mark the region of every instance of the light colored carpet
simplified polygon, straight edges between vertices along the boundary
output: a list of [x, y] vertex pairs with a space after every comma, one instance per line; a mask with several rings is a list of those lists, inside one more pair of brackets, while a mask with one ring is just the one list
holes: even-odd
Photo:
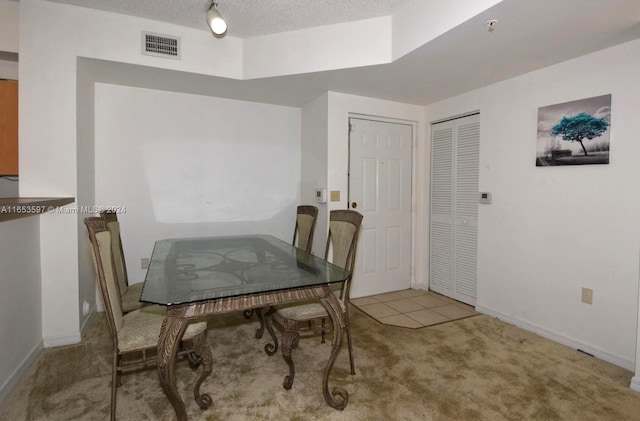
[[[298, 370], [292, 390], [283, 390], [282, 383], [287, 368], [280, 354], [269, 357], [262, 350], [268, 340], [253, 338], [257, 321], [244, 319], [240, 313], [210, 319], [209, 337], [215, 360], [212, 376], [205, 381], [202, 389], [213, 397], [213, 406], [202, 412], [191, 397], [191, 387], [198, 374], [183, 361], [179, 363], [178, 384], [191, 420], [552, 420], [640, 420], [640, 395], [628, 388], [632, 373], [499, 321], [483, 315], [419, 329], [409, 329], [382, 325], [354, 308], [352, 318], [357, 375], [349, 375], [346, 345], [340, 352], [330, 379], [330, 386], [343, 386], [350, 394], [349, 405], [342, 411], [335, 411], [324, 402], [321, 390], [322, 371], [330, 349], [330, 344], [321, 344], [318, 336], [302, 338], [294, 356]], [[0, 409], [0, 420], [108, 420], [110, 392], [110, 340], [104, 315], [96, 314], [81, 345], [45, 350]], [[118, 391], [118, 420], [173, 420], [173, 410], [161, 390], [156, 369], [124, 375], [123, 385]]]

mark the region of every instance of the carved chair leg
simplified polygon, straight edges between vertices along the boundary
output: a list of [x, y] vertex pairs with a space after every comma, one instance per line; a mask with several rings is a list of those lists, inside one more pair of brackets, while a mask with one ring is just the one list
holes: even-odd
[[351, 332], [349, 315], [348, 311], [346, 312], [345, 313], [345, 325], [347, 333], [348, 347], [350, 363], [351, 375], [355, 375], [355, 370], [353, 354], [352, 337]]
[[292, 358], [292, 349], [297, 347], [299, 338], [299, 334], [295, 331], [285, 330], [283, 334], [282, 341], [282, 351], [283, 357], [289, 368], [289, 375], [285, 376], [283, 383], [283, 387], [287, 390], [291, 389], [294, 380], [295, 374], [295, 367]]
[[122, 372], [120, 368], [122, 357], [121, 355], [116, 355], [116, 361], [114, 364], [115, 367], [119, 367], [115, 370], [116, 372], [116, 386], [121, 388], [122, 384]]
[[111, 400], [110, 417], [111, 421], [116, 421], [116, 403], [118, 382], [120, 378], [119, 373], [119, 355], [116, 353], [114, 353], [113, 361], [112, 374], [111, 396]]

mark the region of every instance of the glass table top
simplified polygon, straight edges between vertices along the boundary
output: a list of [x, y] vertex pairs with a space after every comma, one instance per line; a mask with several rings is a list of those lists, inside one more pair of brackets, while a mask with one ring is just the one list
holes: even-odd
[[322, 259], [295, 247], [275, 237], [267, 235], [250, 235], [250, 236], [204, 237], [160, 240], [156, 242], [145, 279], [140, 301], [163, 305], [176, 305], [214, 299], [276, 291], [295, 288], [342, 282], [348, 278], [349, 272]]

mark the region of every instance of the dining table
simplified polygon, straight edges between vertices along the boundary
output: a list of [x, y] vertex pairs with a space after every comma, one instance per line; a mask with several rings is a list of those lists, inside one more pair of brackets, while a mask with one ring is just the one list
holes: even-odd
[[[331, 285], [345, 281], [351, 276], [350, 272], [332, 264], [323, 259], [270, 235], [237, 235], [156, 240], [145, 279], [140, 301], [167, 307], [166, 316], [159, 337], [157, 351], [160, 380], [179, 421], [187, 420], [185, 405], [176, 387], [175, 362], [179, 343], [189, 322], [216, 314], [247, 311], [309, 300], [319, 301], [329, 314], [334, 328], [331, 351], [322, 376], [322, 390], [325, 401], [333, 408], [342, 409], [347, 405], [349, 395], [345, 389], [336, 386], [329, 390], [329, 377], [340, 346], [345, 320], [338, 300], [332, 291]], [[208, 345], [200, 357], [205, 371], [199, 382], [211, 372], [212, 358], [210, 349]], [[213, 402], [209, 394], [200, 393], [198, 384], [195, 400], [201, 409], [207, 409]], [[283, 343], [282, 352], [291, 352], [290, 344]]]

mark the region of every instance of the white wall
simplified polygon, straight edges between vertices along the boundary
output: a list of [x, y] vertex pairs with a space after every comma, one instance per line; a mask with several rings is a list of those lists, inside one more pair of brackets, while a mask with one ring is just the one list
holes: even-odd
[[[73, 22], [49, 13], [49, 2], [28, 1], [20, 1], [20, 38], [19, 139], [20, 195], [27, 197], [76, 197], [76, 191], [76, 57], [68, 46], [72, 46], [83, 38], [66, 30]], [[40, 264], [42, 276], [42, 293], [45, 298], [42, 303], [42, 326], [45, 346], [73, 343], [80, 340], [78, 305], [77, 219], [72, 215], [46, 214], [40, 217]], [[61, 24], [61, 29], [51, 26]], [[50, 102], [43, 98], [56, 99]]]
[[18, 197], [18, 183], [17, 178], [13, 177], [8, 178], [0, 178], [0, 197]]
[[0, 0], [0, 51], [14, 53], [18, 53], [19, 47], [19, 32], [18, 28], [19, 24], [19, 1]]
[[[640, 238], [640, 198], [638, 160], [640, 154], [638, 104], [640, 97], [640, 41], [634, 41], [496, 84], [427, 107], [427, 122], [479, 109], [481, 114], [480, 190], [492, 192], [493, 204], [479, 207], [478, 309], [524, 327], [632, 370], [636, 356]], [[538, 107], [612, 93], [611, 152], [610, 165], [550, 167], [535, 167]], [[593, 305], [581, 304], [581, 287], [594, 288]]]
[[296, 207], [299, 202], [301, 111], [295, 108], [103, 84], [96, 84], [95, 101], [95, 189], [97, 206], [126, 206], [126, 212], [120, 215], [128, 272], [132, 282], [142, 281], [145, 273], [140, 267], [140, 259], [150, 256], [155, 240], [187, 236], [268, 233], [287, 241], [291, 240]]
[[12, 61], [0, 60], [0, 79], [18, 80], [19, 68], [17, 61]]
[[327, 203], [321, 204], [316, 202], [315, 190], [318, 188], [327, 189], [328, 185], [327, 175], [329, 163], [328, 162], [327, 136], [328, 100], [328, 94], [325, 93], [302, 108], [301, 169], [300, 204], [315, 205], [318, 209], [318, 216], [316, 220], [312, 253], [319, 256], [324, 256], [328, 229], [327, 220]]
[[[210, 33], [158, 22], [40, 0], [21, 0], [19, 33], [20, 45], [20, 122], [19, 126], [20, 146], [20, 196], [71, 196], [90, 201], [91, 193], [79, 178], [91, 176], [77, 171], [83, 167], [78, 161], [92, 160], [91, 147], [79, 146], [78, 132], [84, 132], [77, 118], [84, 115], [82, 110], [78, 111], [78, 57], [85, 57], [224, 76], [240, 76], [242, 59], [240, 41], [231, 37], [212, 43]], [[46, 347], [79, 342], [82, 319], [80, 304], [90, 293], [86, 260], [81, 244], [85, 235], [76, 215], [47, 214], [41, 217], [41, 260], [43, 296], [48, 298], [42, 302], [43, 334]], [[140, 39], [142, 30], [182, 37], [183, 60], [168, 60], [140, 54]], [[226, 60], [216, 59], [223, 54]]]
[[[334, 92], [328, 92], [328, 99], [327, 143], [328, 149], [328, 191], [337, 190], [341, 192], [341, 200], [337, 202], [328, 202], [328, 210], [347, 208], [349, 140], [348, 123], [350, 114], [358, 114], [403, 120], [417, 123], [417, 128], [414, 134], [414, 157], [418, 158], [424, 155], [425, 151], [424, 124], [424, 107]], [[416, 205], [413, 214], [414, 249], [422, 250], [425, 242], [423, 224], [425, 211], [422, 206], [424, 202], [423, 195], [426, 190], [423, 173], [424, 168], [419, 165], [414, 165], [412, 181], [413, 201]], [[412, 285], [417, 288], [426, 287], [426, 274], [422, 262], [418, 259], [412, 258]], [[355, 298], [371, 294], [367, 287], [358, 283], [355, 277], [351, 289], [351, 296]]]
[[321, 71], [387, 63], [391, 62], [392, 22], [391, 16], [376, 18], [299, 30], [256, 37], [243, 40], [244, 79]]
[[40, 267], [39, 216], [31, 216], [22, 218], [0, 222], [0, 256], [0, 335], [3, 339], [0, 344], [0, 405], [11, 389], [20, 379], [32, 361], [40, 352], [42, 345]]
[[[87, 60], [79, 59], [77, 69], [77, 110], [77, 145], [76, 150], [77, 166], [76, 170], [77, 184], [76, 203], [79, 208], [92, 207], [95, 203], [95, 129], [94, 125], [95, 115], [95, 101], [93, 76], [87, 64]], [[96, 303], [96, 291], [95, 272], [88, 248], [88, 239], [87, 230], [83, 219], [91, 215], [83, 212], [76, 215], [76, 223], [78, 231], [77, 245], [78, 273], [78, 317], [80, 321], [81, 332], [83, 331], [94, 308], [103, 309], [102, 302]], [[89, 303], [90, 311], [85, 314], [84, 309], [84, 302]]]

